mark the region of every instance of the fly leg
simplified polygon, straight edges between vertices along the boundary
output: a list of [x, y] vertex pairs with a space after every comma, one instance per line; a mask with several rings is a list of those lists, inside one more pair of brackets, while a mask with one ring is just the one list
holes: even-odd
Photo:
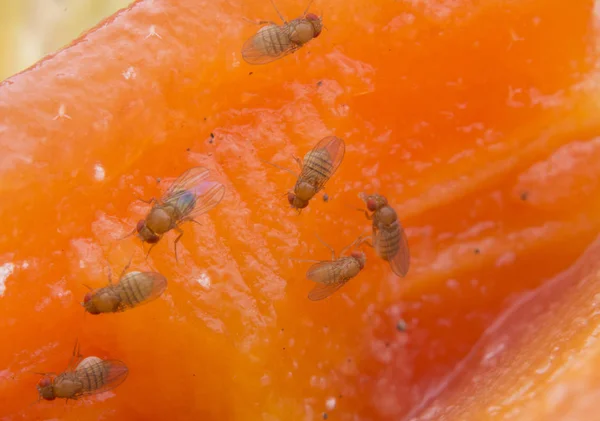
[[336, 260], [335, 253], [334, 249], [328, 244], [322, 240], [320, 236], [319, 235], [315, 233], [315, 234], [320, 242], [331, 251], [332, 255], [332, 259], [330, 260], [334, 261]]
[[132, 255], [129, 260], [127, 264], [124, 267], [119, 277], [119, 280], [122, 279], [125, 274], [126, 270], [130, 267], [133, 257], [133, 255]]
[[174, 242], [174, 246], [176, 261], [178, 264], [177, 248], [177, 244], [183, 235], [184, 233], [180, 228], [176, 226], [176, 227], [172, 228], [179, 233]]
[[286, 19], [284, 17], [278, 9], [274, 2], [274, 0], [271, 0], [271, 2], [277, 13], [285, 25], [287, 23]]
[[273, 22], [274, 21], [260, 20], [252, 20], [248, 18], [243, 17], [244, 20], [250, 23], [258, 25], [262, 25], [266, 24], [275, 25], [277, 26], [277, 23]]
[[365, 244], [372, 248], [374, 248], [373, 242], [375, 237], [375, 232], [374, 230], [371, 239], [368, 239], [368, 235], [364, 235], [360, 237], [361, 239], [360, 245], [361, 244]]
[[202, 226], [202, 224], [194, 219], [189, 218], [191, 219], [186, 219], [183, 221], [187, 221], [195, 223], [199, 225], [200, 226]]
[[283, 167], [262, 159], [263, 158], [259, 158], [262, 162], [289, 173], [296, 177], [298, 177], [298, 174], [287, 168]]
[[125, 235], [119, 238], [119, 240], [122, 240], [127, 238], [135, 234], [137, 230], [137, 228], [134, 228], [134, 229]]
[[108, 270], [108, 284], [111, 285], [112, 283], [112, 269], [109, 263], [108, 267], [107, 272]]
[[151, 205], [158, 203], [158, 201], [157, 199], [153, 197], [149, 200], [143, 199], [139, 197], [138, 196], [136, 200], [149, 204], [153, 204]]
[[356, 208], [357, 211], [364, 212], [365, 215], [368, 220], [373, 220], [373, 215], [368, 213], [368, 210], [360, 208]]
[[314, 0], [310, 0], [303, 14], [303, 16], [306, 16], [308, 11]]
[[294, 258], [290, 257], [289, 259], [295, 261], [303, 262], [316, 263], [322, 263], [323, 261], [311, 259], [302, 259]]
[[146, 254], [145, 259], [147, 260], [149, 255], [151, 251], [156, 245], [158, 243], [153, 243], [150, 247], [147, 253]]
[[295, 160], [299, 167], [302, 172], [303, 164], [302, 160], [298, 157], [294, 155], [293, 158]]

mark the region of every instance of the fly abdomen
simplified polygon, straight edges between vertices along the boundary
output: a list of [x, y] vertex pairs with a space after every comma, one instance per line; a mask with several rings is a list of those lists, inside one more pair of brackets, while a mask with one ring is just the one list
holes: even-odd
[[90, 392], [101, 388], [106, 382], [107, 370], [101, 359], [97, 357], [87, 357], [77, 366], [76, 373], [79, 380], [82, 384], [84, 392]]
[[153, 300], [159, 297], [165, 290], [167, 286], [166, 278], [159, 273], [153, 272], [130, 272], [121, 279], [118, 286], [120, 289], [119, 293], [121, 300], [119, 307], [121, 311], [126, 309], [135, 307], [139, 305]]
[[289, 39], [288, 30], [287, 26], [270, 25], [262, 28], [258, 33], [258, 41], [265, 54], [272, 56], [278, 56], [290, 48], [291, 43]]
[[319, 181], [328, 179], [332, 175], [333, 169], [333, 165], [331, 161], [331, 158], [327, 150], [323, 149], [309, 152], [305, 155], [303, 165], [304, 165], [307, 177], [314, 178]]
[[131, 272], [126, 275], [123, 278], [120, 282], [121, 291], [120, 293], [122, 306], [133, 307], [143, 302], [147, 297], [148, 293], [147, 288], [144, 287], [143, 283], [136, 275], [141, 273], [139, 272]]
[[394, 257], [399, 250], [400, 238], [400, 226], [396, 223], [394, 223], [382, 229], [381, 228], [380, 237], [381, 239], [378, 245], [378, 250], [381, 258], [388, 260]]

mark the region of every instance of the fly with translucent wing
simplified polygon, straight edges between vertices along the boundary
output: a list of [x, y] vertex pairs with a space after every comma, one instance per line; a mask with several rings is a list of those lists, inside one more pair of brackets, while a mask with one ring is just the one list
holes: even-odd
[[307, 13], [310, 6], [310, 3], [301, 17], [295, 19], [289, 22], [285, 19], [271, 0], [272, 4], [283, 22], [282, 26], [270, 21], [261, 21], [260, 24], [269, 24], [259, 29], [259, 31], [245, 42], [242, 48], [242, 57], [247, 63], [255, 65], [266, 64], [286, 56], [296, 51], [313, 39], [319, 36], [323, 28], [322, 18], [312, 13]]
[[[288, 201], [292, 207], [299, 211], [308, 206], [309, 201], [321, 190], [336, 171], [340, 165], [343, 159], [345, 151], [345, 145], [343, 140], [334, 136], [328, 136], [319, 141], [316, 146], [304, 156], [303, 161], [296, 157], [295, 159], [301, 169], [292, 192], [288, 192]], [[267, 161], [262, 161], [268, 164], [289, 172], [296, 175], [293, 171], [278, 166]]]
[[37, 387], [40, 399], [51, 401], [57, 398], [72, 399], [78, 399], [90, 395], [101, 393], [115, 388], [124, 382], [128, 374], [128, 368], [124, 363], [118, 360], [106, 360], [93, 356], [84, 358], [80, 355], [77, 343], [68, 367], [64, 372], [57, 375], [53, 373], [49, 373], [43, 374], [43, 378], [39, 381]]
[[364, 267], [366, 263], [366, 256], [362, 251], [356, 250], [351, 252], [349, 256], [344, 256], [344, 253], [349, 249], [363, 242], [363, 238], [359, 237], [356, 241], [344, 248], [340, 253], [340, 257], [336, 258], [334, 249], [317, 236], [320, 242], [325, 246], [330, 249], [332, 256], [331, 261], [326, 261], [299, 259], [292, 259], [307, 262], [314, 262], [315, 264], [310, 267], [306, 274], [307, 279], [316, 282], [315, 287], [309, 292], [308, 297], [311, 301], [317, 301], [327, 298], [347, 283], [348, 281], [357, 276]]
[[387, 200], [383, 195], [375, 194], [367, 195], [363, 192], [358, 195], [366, 204], [368, 210], [360, 210], [365, 212], [367, 219], [372, 220], [372, 245], [379, 257], [389, 262], [392, 271], [397, 275], [403, 277], [408, 273], [410, 262], [410, 254], [408, 242], [403, 226], [398, 219], [397, 214], [393, 208], [389, 205]]
[[103, 313], [112, 313], [125, 311], [150, 302], [156, 299], [163, 294], [167, 287], [167, 280], [162, 274], [155, 272], [142, 272], [134, 271], [124, 274], [129, 264], [123, 271], [117, 284], [114, 284], [109, 281], [109, 285], [89, 292], [84, 296], [83, 305], [86, 312], [95, 315]]
[[224, 196], [225, 187], [218, 182], [210, 179], [210, 173], [208, 169], [201, 167], [195, 167], [188, 170], [176, 179], [160, 199], [153, 198], [150, 202], [153, 206], [145, 219], [138, 222], [135, 230], [142, 241], [152, 244], [148, 253], [160, 240], [164, 234], [171, 230], [175, 230], [179, 234], [176, 238], [174, 244], [176, 259], [177, 257], [177, 243], [181, 238], [184, 232], [178, 227], [182, 223], [188, 221], [196, 222], [194, 218], [209, 211], [218, 205]]

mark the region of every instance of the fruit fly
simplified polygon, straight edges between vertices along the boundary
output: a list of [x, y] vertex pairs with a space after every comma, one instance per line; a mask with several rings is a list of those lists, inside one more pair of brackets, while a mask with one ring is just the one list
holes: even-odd
[[[334, 136], [322, 138], [312, 150], [305, 154], [303, 160], [294, 157], [301, 170], [292, 192], [288, 192], [288, 201], [292, 207], [300, 211], [308, 205], [310, 199], [323, 189], [324, 185], [333, 175], [341, 163], [345, 152], [345, 145], [343, 140]], [[296, 175], [293, 171], [286, 169], [265, 161], [262, 161], [284, 170]]]
[[115, 388], [125, 381], [128, 374], [128, 368], [124, 363], [118, 360], [104, 360], [94, 356], [82, 358], [80, 354], [78, 345], [76, 344], [69, 366], [66, 371], [57, 375], [53, 373], [44, 373], [42, 379], [38, 382], [37, 387], [40, 399], [53, 400], [57, 398], [72, 399], [78, 399], [85, 396], [101, 393]]
[[409, 269], [410, 255], [408, 241], [404, 230], [400, 222], [394, 209], [389, 205], [387, 200], [384, 196], [377, 194], [367, 195], [363, 192], [358, 195], [366, 204], [368, 210], [359, 209], [365, 213], [367, 219], [372, 220], [372, 245], [379, 257], [389, 262], [392, 271], [399, 276], [405, 277]]
[[177, 243], [183, 235], [183, 231], [178, 227], [182, 223], [188, 221], [196, 222], [194, 218], [216, 207], [223, 198], [225, 190], [224, 186], [218, 182], [209, 180], [209, 170], [202, 167], [195, 167], [188, 170], [175, 180], [160, 199], [153, 198], [148, 202], [154, 205], [145, 219], [138, 222], [135, 230], [142, 241], [152, 244], [148, 253], [168, 231], [174, 230], [179, 234], [174, 242], [175, 254], [177, 259]]
[[155, 272], [142, 272], [134, 271], [124, 274], [129, 265], [127, 265], [123, 271], [118, 282], [113, 285], [109, 276], [109, 285], [98, 289], [92, 290], [85, 295], [83, 303], [86, 312], [95, 315], [103, 313], [109, 313], [120, 312], [145, 304], [158, 298], [166, 290], [167, 284], [167, 280], [162, 274]]
[[259, 24], [269, 24], [260, 28], [257, 33], [250, 38], [243, 44], [242, 51], [242, 57], [247, 63], [255, 65], [265, 64], [277, 60], [294, 52], [306, 44], [313, 39], [319, 36], [323, 28], [322, 18], [312, 13], [307, 13], [312, 1], [308, 5], [302, 16], [289, 22], [282, 15], [277, 8], [273, 0], [270, 0], [283, 23], [279, 25], [271, 21], [260, 21]]
[[364, 268], [366, 261], [366, 255], [361, 251], [352, 251], [349, 256], [343, 256], [346, 251], [352, 247], [359, 244], [364, 240], [360, 237], [340, 252], [340, 257], [336, 258], [334, 249], [317, 236], [320, 242], [325, 246], [330, 249], [332, 256], [330, 261], [295, 259], [296, 260], [316, 263], [307, 270], [306, 276], [308, 279], [317, 283], [313, 289], [308, 293], [308, 298], [313, 301], [317, 301], [326, 298], [343, 286], [351, 279], [358, 275], [360, 271]]

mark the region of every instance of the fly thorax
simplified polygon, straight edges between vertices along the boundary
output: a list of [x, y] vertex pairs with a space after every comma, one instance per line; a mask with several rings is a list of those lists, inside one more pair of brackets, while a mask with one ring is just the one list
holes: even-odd
[[163, 234], [168, 231], [171, 227], [172, 223], [172, 219], [170, 213], [163, 208], [153, 208], [149, 214], [146, 219], [146, 227], [152, 231], [157, 234]]
[[296, 26], [292, 28], [290, 35], [290, 40], [295, 43], [302, 45], [312, 40], [315, 36], [315, 30], [313, 24], [305, 19], [297, 20]]
[[108, 287], [100, 290], [95, 294], [87, 304], [90, 303], [90, 308], [95, 311], [88, 311], [92, 314], [114, 312], [117, 308], [120, 302], [120, 297], [114, 292], [113, 288]]
[[65, 373], [56, 378], [54, 385], [54, 393], [56, 397], [63, 398], [72, 398], [83, 390], [83, 386], [82, 384], [73, 373]]
[[377, 212], [377, 216], [378, 222], [384, 225], [390, 225], [394, 223], [397, 219], [397, 215], [394, 209], [389, 206], [386, 206], [382, 208]]
[[311, 183], [305, 182], [299, 182], [295, 187], [294, 192], [296, 196], [296, 199], [300, 199], [303, 201], [307, 201], [311, 199], [316, 193], [316, 189]]

